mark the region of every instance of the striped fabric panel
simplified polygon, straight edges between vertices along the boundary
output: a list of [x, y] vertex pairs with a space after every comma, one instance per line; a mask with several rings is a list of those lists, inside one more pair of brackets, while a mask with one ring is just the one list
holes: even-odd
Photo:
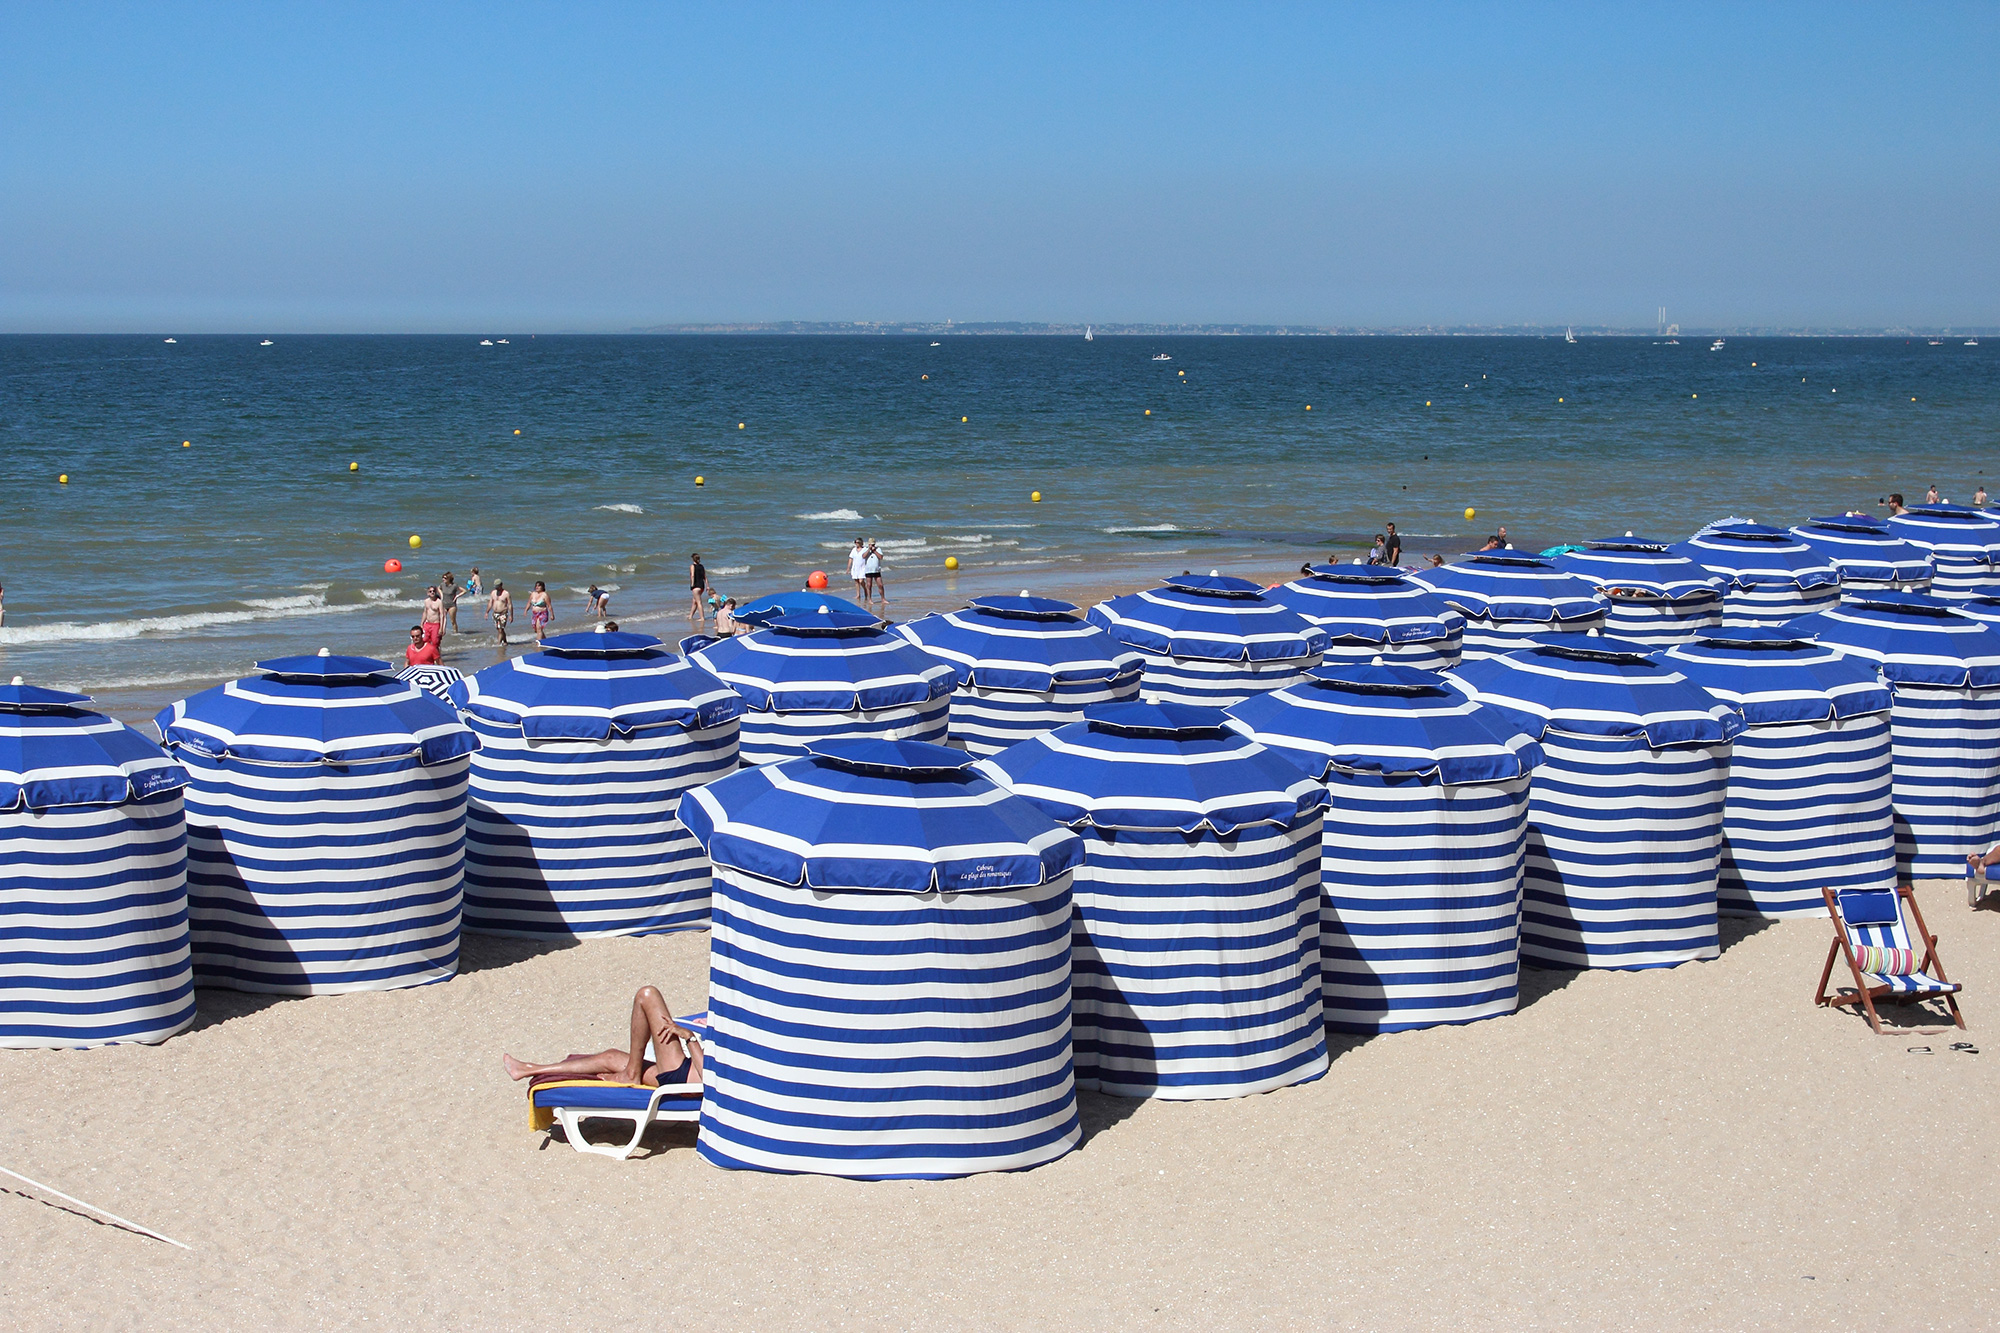
[[1889, 721], [1879, 713], [1844, 720], [1751, 727], [1736, 739], [1730, 756], [1723, 820], [1723, 848], [1717, 890], [1722, 915], [1776, 918], [1827, 916], [1821, 888], [1850, 889], [1893, 888], [1897, 880], [1891, 816], [1891, 753]]
[[1582, 736], [1550, 729], [1541, 741], [1547, 759], [1531, 780], [1522, 927], [1522, 960], [1549, 967], [1634, 968], [1666, 966], [1719, 956], [1716, 890], [1729, 748], [1725, 746], [1650, 749], [1642, 738]]
[[1301, 682], [1321, 660], [1319, 652], [1303, 658], [1256, 661], [1222, 661], [1175, 656], [1138, 649], [1146, 660], [1139, 691], [1147, 701], [1225, 708], [1252, 696]]
[[1940, 982], [1924, 972], [1884, 973], [1868, 970], [1871, 960], [1866, 955], [1868, 950], [1885, 951], [1921, 960], [1924, 952], [1916, 947], [1900, 914], [1897, 923], [1874, 926], [1847, 926], [1850, 943], [1856, 951], [1856, 961], [1863, 974], [1864, 983], [1870, 987], [1885, 987], [1893, 994], [1924, 994], [1937, 995], [1955, 993], [1962, 989], [1958, 983]]
[[1675, 601], [1615, 596], [1607, 598], [1608, 608], [1603, 627], [1604, 634], [1662, 648], [1690, 642], [1703, 632], [1721, 625], [1724, 609], [1722, 597]]
[[1326, 1020], [1334, 1030], [1366, 1034], [1468, 1022], [1514, 1012], [1518, 999], [1521, 887], [1528, 802], [1528, 779], [1490, 785], [1451, 786], [1431, 781], [1334, 772], [1330, 780], [1322, 859], [1320, 946]]
[[1725, 627], [1777, 627], [1798, 616], [1831, 608], [1839, 602], [1840, 586], [1835, 582], [1803, 588], [1787, 583], [1772, 582], [1747, 587], [1731, 586], [1725, 594], [1721, 624]]
[[1142, 682], [1136, 675], [1123, 681], [1058, 682], [1048, 693], [986, 688], [973, 685], [960, 686], [950, 697], [948, 733], [973, 755], [992, 755], [1016, 743], [1083, 719], [1084, 710], [1091, 705], [1138, 698]]
[[472, 760], [466, 830], [464, 929], [476, 932], [544, 938], [585, 938], [642, 934], [707, 925], [711, 876], [706, 856], [674, 812], [680, 794], [737, 769], [737, 722], [695, 731], [668, 725], [601, 740], [525, 740], [518, 726], [505, 726], [468, 713], [466, 720], [483, 742]]
[[950, 1177], [1035, 1166], [1062, 1156], [1080, 1142], [1071, 1054], [1071, 880], [1067, 874], [1037, 888], [986, 893], [824, 892], [771, 884], [724, 867], [716, 872], [705, 1086], [697, 1152], [711, 1164], [728, 1168], [880, 1179]]
[[427, 768], [411, 759], [348, 765], [270, 765], [238, 760], [216, 761], [184, 747], [178, 758], [194, 779], [187, 791], [189, 911], [198, 984], [277, 994], [316, 994], [397, 988], [449, 979], [457, 968], [468, 764], [463, 757]]
[[1585, 633], [1604, 630], [1605, 614], [1601, 611], [1592, 615], [1562, 619], [1530, 620], [1497, 620], [1487, 615], [1467, 615], [1463, 640], [1462, 661], [1472, 661], [1501, 656], [1533, 646], [1545, 635], [1556, 633]]
[[841, 712], [749, 710], [741, 717], [739, 762], [746, 767], [771, 763], [804, 755], [812, 742], [837, 738], [863, 738], [918, 741], [942, 745], [948, 738], [950, 695], [942, 695], [920, 703], [879, 709], [857, 709]]
[[1930, 555], [1934, 573], [1928, 590], [1933, 595], [1946, 600], [1964, 600], [1972, 598], [2000, 595], [2000, 571], [1990, 561], [1959, 558], [1935, 551]]
[[1434, 640], [1397, 643], [1372, 643], [1343, 638], [1333, 638], [1322, 658], [1322, 665], [1370, 664], [1380, 657], [1385, 663], [1441, 673], [1458, 664], [1463, 654], [1464, 628], [1462, 623], [1454, 623], [1450, 635]]
[[1897, 871], [1902, 879], [1962, 877], [1967, 855], [1985, 851], [2000, 839], [2000, 688], [1959, 689], [1895, 683], [1891, 723], [1894, 761], [1894, 803]]
[[1077, 1085], [1121, 1096], [1186, 1100], [1237, 1097], [1315, 1079], [1329, 1067], [1320, 1000], [1318, 899], [1320, 822], [1317, 814], [1288, 829], [1263, 824], [1234, 834], [1113, 831], [1084, 826], [1086, 861], [1075, 880], [1074, 1036]]
[[177, 791], [138, 803], [0, 812], [0, 1048], [68, 1048], [165, 1040], [194, 1021], [195, 1001], [187, 921], [186, 832], [181, 793]]

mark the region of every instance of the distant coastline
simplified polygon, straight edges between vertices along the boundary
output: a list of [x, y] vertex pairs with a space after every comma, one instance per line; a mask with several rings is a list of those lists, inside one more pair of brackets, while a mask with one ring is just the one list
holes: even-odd
[[[795, 321], [670, 323], [630, 327], [623, 332], [636, 335], [699, 334], [1006, 336], [1083, 336], [1087, 328], [1097, 336], [1319, 337], [1562, 337], [1569, 328], [1582, 337], [1655, 338], [1664, 336], [1656, 328], [1541, 324], [1360, 326], [1227, 323], [1082, 323], [1007, 321], [946, 322], [899, 321]], [[1964, 337], [2000, 336], [2000, 325], [1956, 328], [1717, 326], [1687, 324], [1679, 327], [1679, 337], [1788, 337], [1811, 338]]]

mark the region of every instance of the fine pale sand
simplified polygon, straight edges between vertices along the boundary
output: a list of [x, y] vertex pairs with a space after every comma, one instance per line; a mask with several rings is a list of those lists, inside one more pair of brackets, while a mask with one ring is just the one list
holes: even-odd
[[1966, 983], [1971, 1032], [1874, 1037], [1861, 1020], [1808, 1004], [1830, 933], [1824, 921], [1728, 925], [1720, 961], [1640, 974], [1528, 972], [1519, 1015], [1336, 1046], [1331, 1073], [1315, 1084], [1230, 1103], [1150, 1104], [1084, 1097], [1085, 1147], [1035, 1171], [944, 1182], [862, 1183], [717, 1171], [696, 1160], [691, 1127], [659, 1128], [630, 1162], [582, 1155], [527, 1128], [524, 1092], [500, 1072], [502, 1050], [537, 1059], [622, 1044], [631, 991], [653, 981], [683, 1010], [702, 1004], [707, 934], [546, 948], [468, 938], [463, 975], [415, 991], [275, 1001], [204, 990], [199, 1027], [159, 1047], [0, 1054], [0, 1163], [192, 1244], [191, 1254], [102, 1224], [12, 1186], [0, 1194], [0, 1304], [13, 1328], [419, 1327], [954, 1328], [1670, 1328], [1993, 1327], [2000, 1316], [1994, 1268], [1999, 1044], [1975, 1056], [1948, 1047], [1985, 1036], [2000, 1005], [2000, 914], [1967, 909], [1960, 884], [1937, 882], [1922, 899], [1950, 973]]

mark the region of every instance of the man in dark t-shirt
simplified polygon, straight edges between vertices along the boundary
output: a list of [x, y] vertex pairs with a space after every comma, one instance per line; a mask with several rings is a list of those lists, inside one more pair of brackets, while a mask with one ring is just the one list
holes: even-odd
[[1386, 523], [1386, 537], [1384, 555], [1384, 564], [1392, 567], [1400, 566], [1403, 546], [1394, 522]]

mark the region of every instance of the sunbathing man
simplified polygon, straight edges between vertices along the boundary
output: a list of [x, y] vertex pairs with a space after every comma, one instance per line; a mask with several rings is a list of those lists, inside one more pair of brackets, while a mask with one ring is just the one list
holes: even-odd
[[[701, 1081], [703, 1054], [700, 1039], [672, 1018], [659, 991], [650, 985], [639, 988], [632, 1004], [630, 1050], [610, 1049], [592, 1055], [576, 1055], [550, 1064], [529, 1064], [503, 1053], [503, 1064], [511, 1079], [520, 1080], [547, 1073], [575, 1077], [605, 1076], [615, 1081], [652, 1087]], [[656, 1064], [644, 1064], [643, 1052], [649, 1038], [654, 1044]]]

